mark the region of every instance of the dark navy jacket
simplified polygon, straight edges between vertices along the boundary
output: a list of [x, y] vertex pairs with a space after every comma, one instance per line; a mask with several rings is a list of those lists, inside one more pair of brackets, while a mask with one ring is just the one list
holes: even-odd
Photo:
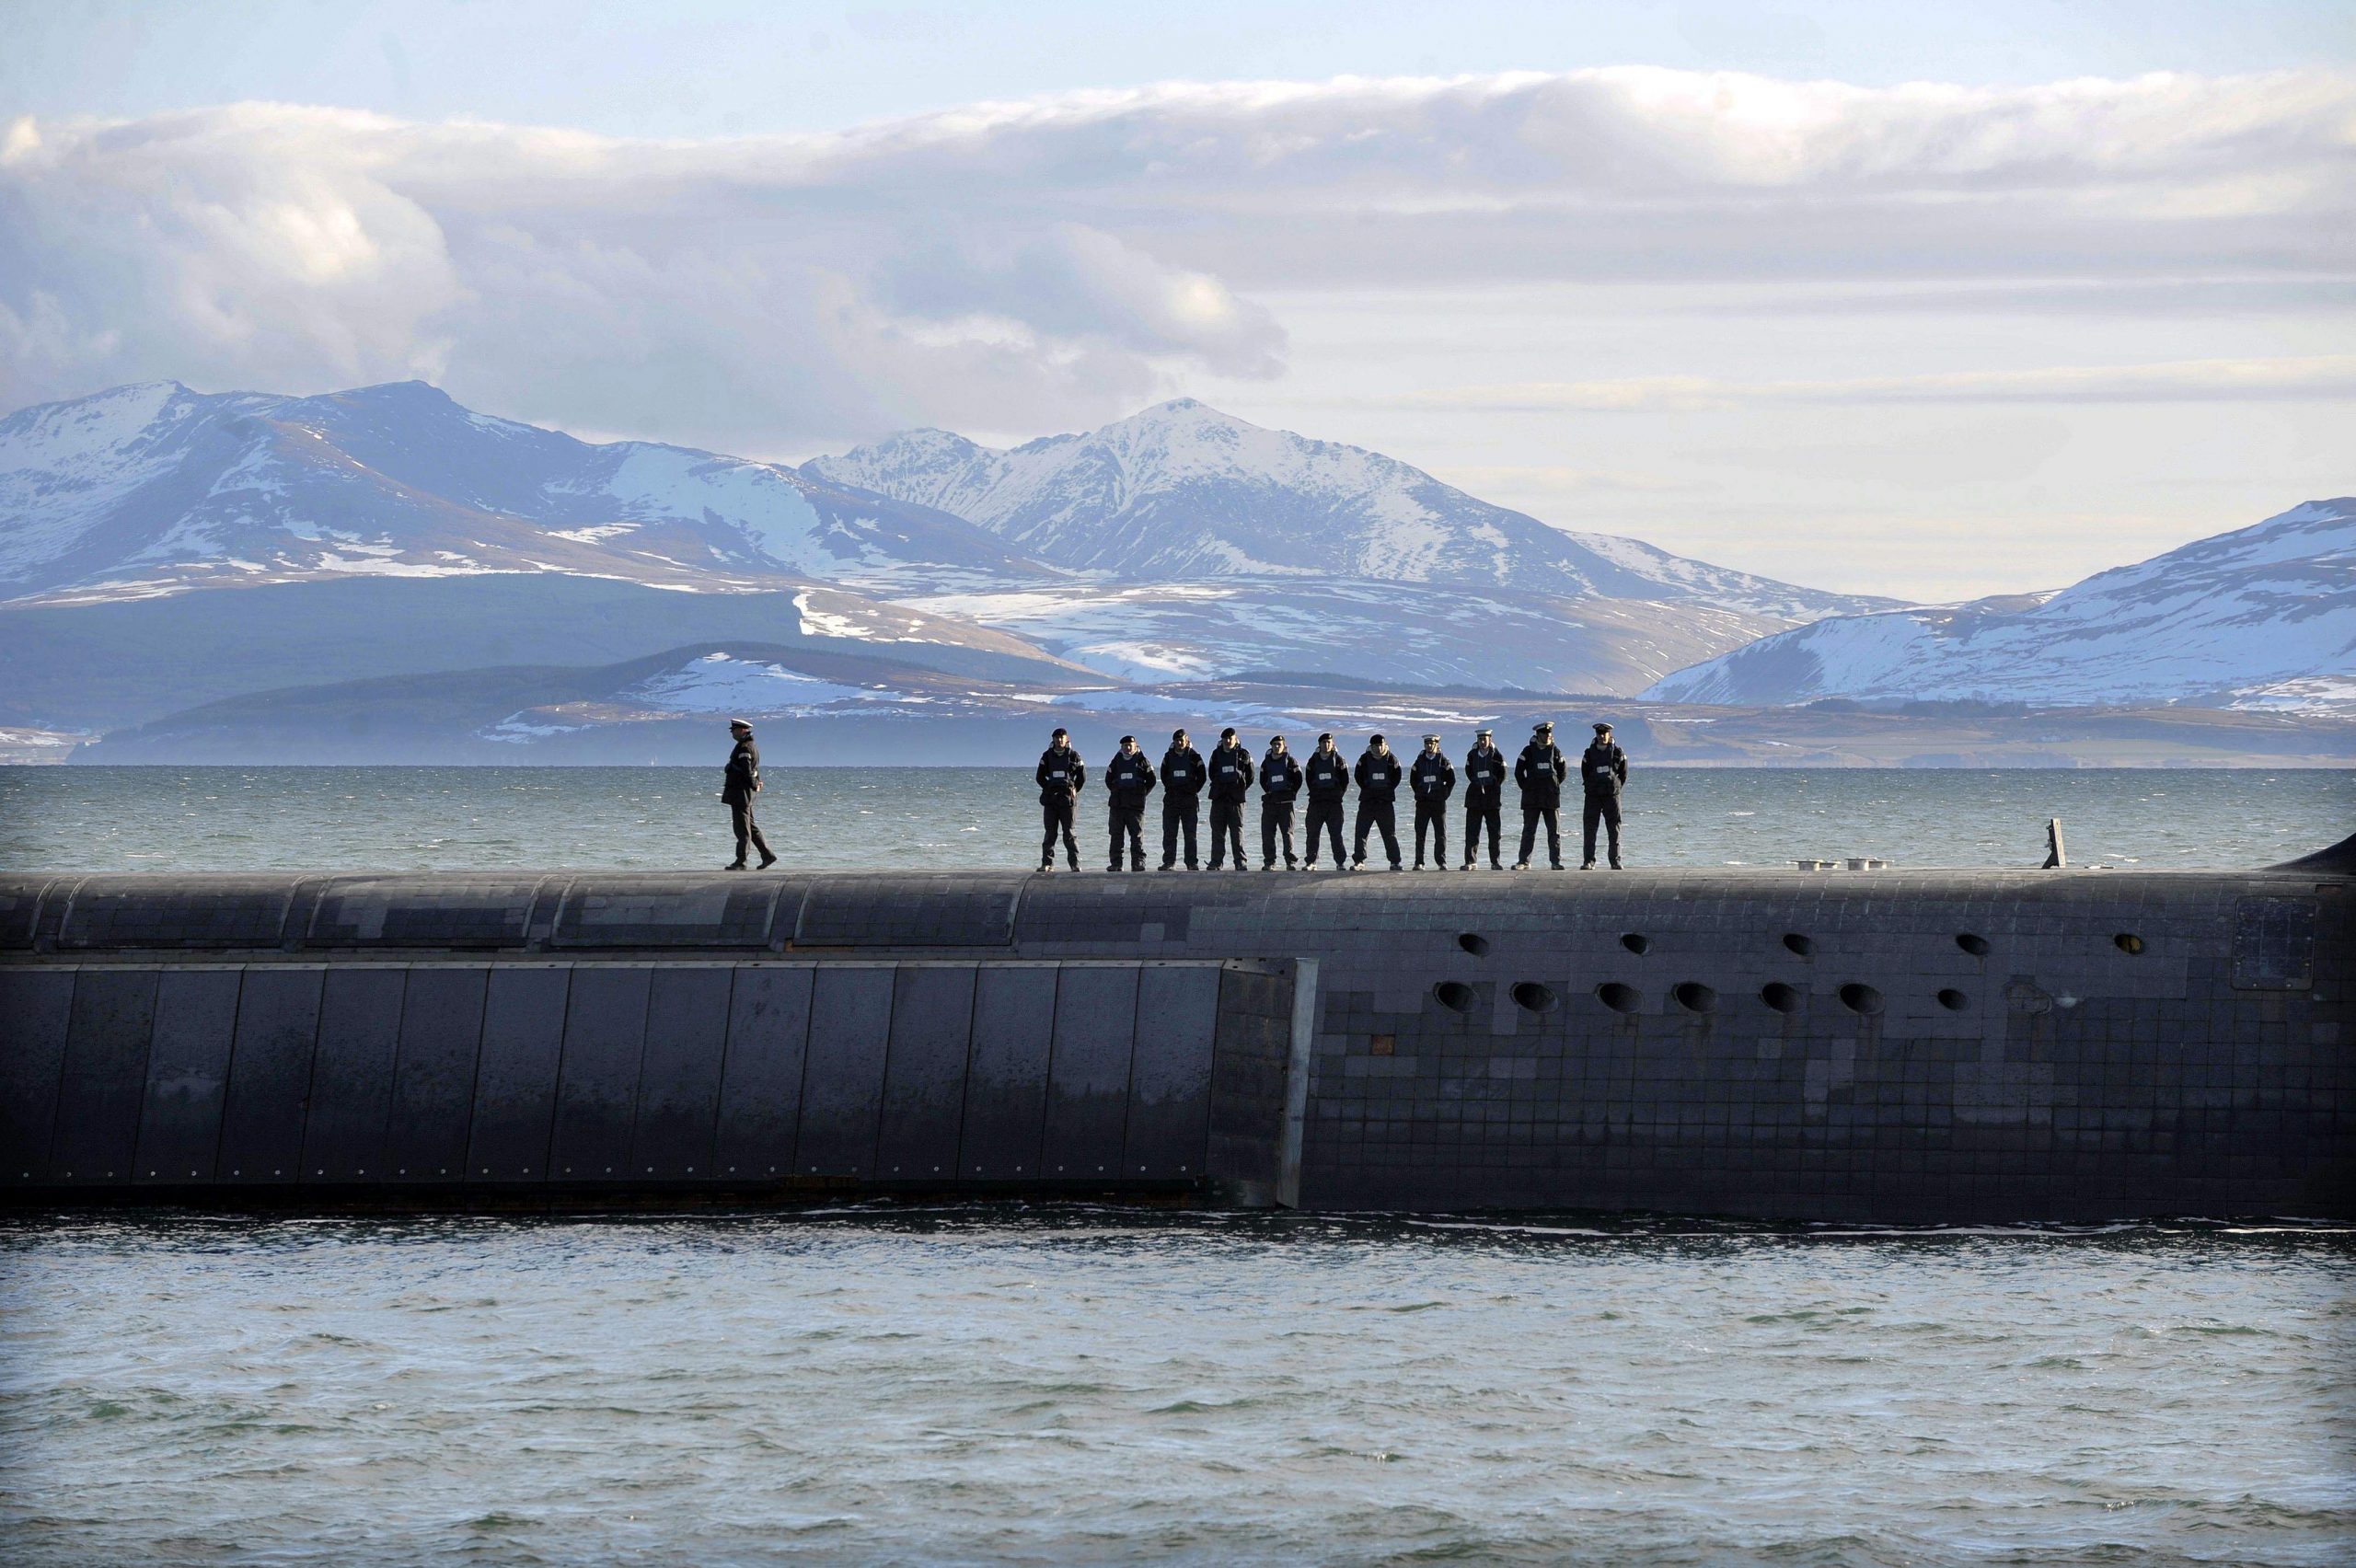
[[1360, 791], [1362, 803], [1384, 804], [1392, 801], [1404, 773], [1395, 753], [1377, 754], [1370, 749], [1361, 755], [1356, 767], [1355, 777]]
[[1551, 742], [1542, 744], [1534, 740], [1523, 749], [1515, 766], [1515, 779], [1521, 788], [1521, 798], [1524, 810], [1553, 809], [1560, 805], [1561, 785], [1569, 773], [1568, 764], [1560, 749]]
[[1350, 780], [1350, 768], [1338, 753], [1312, 752], [1303, 767], [1309, 795], [1313, 802], [1338, 802], [1346, 792]]
[[1510, 766], [1501, 752], [1492, 744], [1485, 749], [1477, 746], [1468, 753], [1463, 769], [1468, 806], [1493, 806], [1500, 803], [1503, 785], [1509, 775]]
[[735, 745], [725, 767], [722, 798], [730, 805], [746, 804], [751, 801], [760, 784], [760, 759], [757, 748], [748, 737]]
[[1455, 767], [1446, 755], [1418, 752], [1409, 766], [1410, 787], [1419, 802], [1433, 805], [1443, 804], [1454, 790], [1457, 778]]
[[1251, 754], [1242, 746], [1222, 744], [1213, 751], [1208, 765], [1210, 795], [1216, 802], [1241, 804], [1245, 799], [1255, 776]]
[[1043, 753], [1034, 773], [1034, 778], [1040, 790], [1042, 804], [1057, 804], [1071, 801], [1085, 782], [1087, 769], [1076, 749], [1067, 746], [1052, 747]]
[[1580, 768], [1585, 791], [1589, 796], [1602, 798], [1617, 797], [1627, 778], [1628, 767], [1624, 752], [1615, 744], [1589, 744], [1582, 755]]
[[1302, 789], [1303, 776], [1298, 761], [1289, 752], [1280, 754], [1272, 752], [1265, 756], [1259, 767], [1258, 777], [1265, 804], [1290, 805]]
[[1132, 755], [1116, 754], [1106, 766], [1103, 779], [1113, 809], [1134, 813], [1142, 810], [1147, 798], [1157, 784], [1158, 777], [1149, 760], [1141, 752]]
[[1161, 779], [1165, 791], [1165, 806], [1175, 805], [1189, 807], [1194, 805], [1207, 780], [1206, 766], [1201, 755], [1189, 745], [1183, 748], [1173, 747], [1166, 752], [1161, 765]]

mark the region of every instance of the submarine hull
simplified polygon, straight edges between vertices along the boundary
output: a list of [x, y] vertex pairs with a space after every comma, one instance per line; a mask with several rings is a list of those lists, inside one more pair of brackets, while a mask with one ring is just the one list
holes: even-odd
[[0, 878], [0, 1199], [29, 1207], [171, 1202], [245, 1207], [463, 1209], [801, 1201], [880, 1194], [1091, 1194], [1165, 1203], [1400, 1210], [1592, 1209], [1888, 1223], [2356, 1214], [2356, 877], [2319, 858], [2272, 871], [1493, 874], [352, 874]]

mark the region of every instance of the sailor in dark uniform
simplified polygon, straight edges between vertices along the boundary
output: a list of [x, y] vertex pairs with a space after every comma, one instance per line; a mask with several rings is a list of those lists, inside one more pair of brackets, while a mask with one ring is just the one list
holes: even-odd
[[1354, 867], [1364, 865], [1369, 827], [1379, 827], [1392, 871], [1403, 870], [1395, 823], [1395, 793], [1404, 772], [1381, 734], [1374, 733], [1356, 767], [1355, 778], [1360, 791], [1355, 828]]
[[1432, 839], [1433, 869], [1446, 870], [1449, 863], [1446, 843], [1446, 805], [1456, 786], [1456, 768], [1440, 749], [1440, 737], [1435, 733], [1423, 736], [1423, 748], [1409, 766], [1408, 778], [1415, 802], [1415, 870], [1425, 869], [1425, 848], [1427, 829]]
[[1463, 769], [1466, 790], [1464, 827], [1465, 838], [1463, 869], [1471, 870], [1477, 856], [1484, 828], [1487, 834], [1489, 868], [1501, 870], [1500, 810], [1503, 785], [1510, 775], [1511, 766], [1494, 744], [1490, 727], [1477, 729], [1475, 745], [1468, 752]]
[[1182, 831], [1184, 841], [1184, 862], [1188, 870], [1197, 870], [1197, 833], [1199, 823], [1199, 797], [1207, 778], [1204, 759], [1191, 745], [1184, 728], [1173, 732], [1172, 744], [1161, 762], [1160, 771], [1163, 791], [1162, 813], [1162, 854], [1160, 870], [1172, 870], [1178, 858], [1178, 841]]
[[725, 767], [722, 799], [729, 806], [735, 842], [735, 858], [724, 870], [740, 870], [747, 869], [748, 847], [758, 850], [760, 869], [766, 869], [777, 862], [755, 820], [755, 798], [762, 788], [759, 754], [749, 723], [738, 718], [728, 724], [735, 744]]
[[1034, 775], [1039, 790], [1045, 825], [1041, 870], [1051, 871], [1057, 834], [1061, 836], [1070, 871], [1080, 870], [1078, 845], [1074, 833], [1076, 795], [1086, 780], [1086, 767], [1077, 752], [1068, 745], [1067, 731], [1059, 727], [1053, 732], [1050, 747], [1043, 753]]
[[1138, 748], [1134, 735], [1123, 735], [1118, 751], [1104, 771], [1104, 782], [1108, 794], [1111, 840], [1108, 870], [1117, 872], [1123, 870], [1123, 848], [1126, 836], [1131, 871], [1143, 871], [1145, 859], [1141, 828], [1146, 801], [1159, 778], [1150, 762]]
[[1259, 766], [1258, 778], [1261, 789], [1261, 834], [1264, 870], [1274, 870], [1278, 836], [1282, 837], [1284, 861], [1288, 870], [1297, 869], [1293, 830], [1295, 801], [1302, 787], [1303, 776], [1299, 764], [1288, 752], [1285, 736], [1274, 735]]
[[1599, 823], [1608, 824], [1609, 861], [1611, 870], [1622, 870], [1620, 795], [1627, 778], [1628, 766], [1624, 751], [1614, 743], [1611, 726], [1602, 721], [1593, 725], [1595, 739], [1582, 755], [1580, 767], [1584, 790], [1584, 855], [1582, 870], [1595, 867]]
[[1248, 870], [1242, 835], [1243, 808], [1256, 773], [1248, 750], [1238, 742], [1236, 731], [1230, 727], [1221, 732], [1220, 741], [1208, 760], [1211, 846], [1209, 868], [1221, 869], [1231, 846], [1233, 867], [1238, 871]]
[[1553, 728], [1550, 721], [1535, 725], [1531, 740], [1515, 762], [1514, 777], [1521, 791], [1523, 819], [1519, 854], [1515, 870], [1528, 870], [1539, 825], [1544, 824], [1552, 869], [1563, 870], [1558, 815], [1562, 782], [1568, 777], [1568, 763], [1553, 741]]
[[1332, 733], [1321, 733], [1315, 749], [1302, 769], [1309, 800], [1306, 820], [1305, 865], [1311, 870], [1316, 870], [1321, 828], [1330, 834], [1334, 867], [1337, 871], [1350, 869], [1343, 846], [1343, 801], [1350, 782], [1350, 767], [1335, 748]]

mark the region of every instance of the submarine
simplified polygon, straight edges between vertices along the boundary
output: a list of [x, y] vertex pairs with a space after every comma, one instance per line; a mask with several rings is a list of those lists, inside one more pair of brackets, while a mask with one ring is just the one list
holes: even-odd
[[159, 1204], [236, 1209], [452, 1211], [1057, 1196], [1186, 1205], [1400, 1211], [1561, 1210], [1900, 1224], [2356, 1215], [2356, 836], [2307, 859], [2259, 870], [1668, 870], [1586, 875], [343, 873], [0, 876], [0, 1200], [20, 1209]]

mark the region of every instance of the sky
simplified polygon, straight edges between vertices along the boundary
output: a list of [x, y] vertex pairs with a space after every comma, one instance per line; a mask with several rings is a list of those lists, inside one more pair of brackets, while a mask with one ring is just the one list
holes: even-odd
[[1968, 8], [1877, 5], [1008, 5], [876, 8], [790, 5], [0, 4], [0, 408], [144, 379], [298, 394], [418, 375], [481, 410], [573, 430], [793, 459], [929, 423], [1001, 444], [1098, 424], [1177, 395], [1311, 436], [1369, 445], [1562, 527], [1617, 534], [1800, 583], [1937, 601], [2055, 586], [2356, 484], [2356, 5], [1999, 0]]

